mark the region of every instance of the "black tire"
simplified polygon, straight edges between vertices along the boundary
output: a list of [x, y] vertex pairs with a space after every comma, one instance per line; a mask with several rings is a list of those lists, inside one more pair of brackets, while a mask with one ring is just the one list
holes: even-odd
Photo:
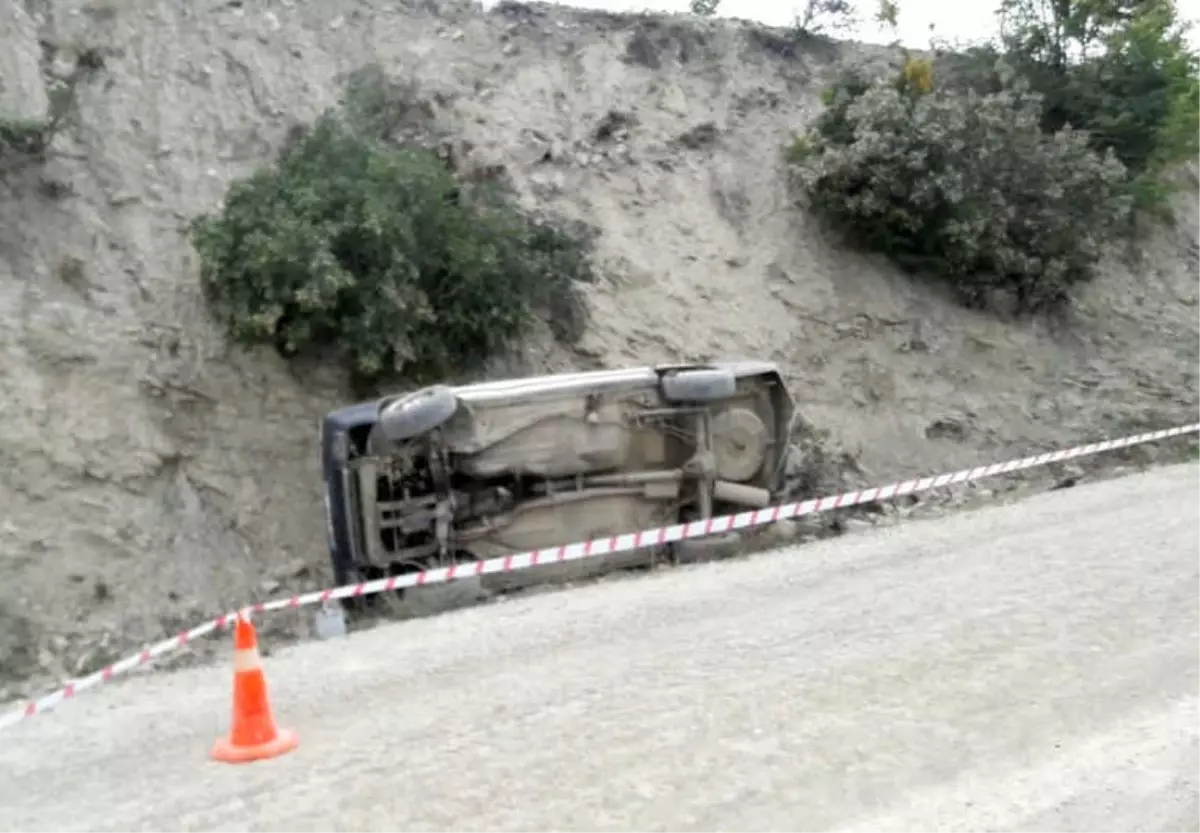
[[459, 401], [450, 388], [441, 385], [428, 387], [406, 395], [385, 404], [381, 409], [376, 426], [390, 442], [402, 442], [425, 434], [448, 422], [458, 409]]
[[717, 368], [671, 371], [661, 378], [662, 393], [669, 402], [711, 402], [732, 398], [736, 393], [736, 378], [730, 370]]

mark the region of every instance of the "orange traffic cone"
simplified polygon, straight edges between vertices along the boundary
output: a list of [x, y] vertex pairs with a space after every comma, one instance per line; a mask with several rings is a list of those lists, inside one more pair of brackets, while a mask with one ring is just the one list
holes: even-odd
[[238, 616], [234, 633], [234, 668], [233, 719], [229, 737], [217, 739], [210, 756], [215, 760], [228, 763], [243, 763], [280, 756], [296, 748], [299, 742], [295, 732], [276, 727], [268, 697], [266, 679], [261, 664], [255, 629], [247, 618]]

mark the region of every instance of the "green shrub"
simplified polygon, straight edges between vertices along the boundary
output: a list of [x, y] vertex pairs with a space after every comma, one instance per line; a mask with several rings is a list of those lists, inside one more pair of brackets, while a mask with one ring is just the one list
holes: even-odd
[[1188, 25], [1180, 21], [1174, 0], [1064, 0], [1050, 4], [1034, 0], [1004, 0], [1001, 6], [1001, 47], [1007, 59], [1042, 97], [1042, 125], [1050, 133], [1069, 125], [1088, 133], [1094, 149], [1111, 150], [1129, 171], [1129, 189], [1140, 208], [1161, 212], [1168, 192], [1169, 170], [1178, 162], [1195, 159], [1200, 150], [1198, 109], [1200, 59], [1187, 42]]
[[983, 304], [994, 289], [1010, 292], [1020, 309], [1030, 311], [1064, 300], [1070, 287], [1091, 277], [1106, 238], [1128, 212], [1128, 199], [1121, 194], [1125, 170], [1111, 154], [1100, 156], [1089, 147], [1086, 135], [1063, 130], [1049, 136], [1040, 130], [1041, 101], [1016, 81], [991, 94], [940, 89], [922, 93], [930, 78], [911, 71], [871, 82], [851, 71], [826, 98], [826, 108], [812, 129], [786, 152], [795, 179], [814, 210], [867, 249], [885, 253], [909, 269], [931, 272], [949, 279], [970, 303]]
[[277, 164], [232, 185], [219, 214], [198, 217], [192, 224], [193, 241], [201, 260], [201, 281], [214, 315], [238, 343], [272, 343], [284, 356], [330, 352], [348, 361], [357, 379], [370, 384], [392, 376], [420, 383], [477, 369], [489, 357], [515, 346], [539, 315], [547, 317], [557, 338], [576, 338], [585, 323], [586, 308], [576, 282], [593, 280], [589, 230], [542, 220], [521, 210], [509, 192], [498, 185], [461, 183], [437, 154], [413, 143], [394, 145], [375, 140], [330, 111], [307, 134], [288, 144]]

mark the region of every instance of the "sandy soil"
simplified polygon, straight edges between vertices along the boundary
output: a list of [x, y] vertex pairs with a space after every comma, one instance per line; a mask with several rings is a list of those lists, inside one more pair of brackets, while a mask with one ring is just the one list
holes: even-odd
[[0, 828], [11, 830], [299, 829], [682, 830], [723, 829], [967, 830], [1200, 830], [1197, 797], [1199, 471], [1191, 464], [1045, 495], [1022, 503], [872, 531], [811, 547], [504, 603], [282, 651], [267, 662], [278, 718], [300, 732], [301, 748], [287, 757], [239, 769], [205, 761], [208, 747], [227, 725], [228, 673], [207, 669], [146, 678], [95, 693], [0, 736]]

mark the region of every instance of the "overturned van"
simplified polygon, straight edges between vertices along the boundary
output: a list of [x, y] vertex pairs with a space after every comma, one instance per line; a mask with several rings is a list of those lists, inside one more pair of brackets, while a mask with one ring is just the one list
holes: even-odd
[[[775, 365], [760, 360], [694, 366], [654, 366], [547, 375], [454, 386], [434, 386], [337, 410], [322, 420], [321, 442], [329, 550], [339, 584], [528, 551], [770, 505], [783, 485], [793, 404]], [[573, 577], [646, 562], [655, 554], [644, 551], [485, 577], [497, 589], [546, 580], [552, 572], [568, 569]]]

